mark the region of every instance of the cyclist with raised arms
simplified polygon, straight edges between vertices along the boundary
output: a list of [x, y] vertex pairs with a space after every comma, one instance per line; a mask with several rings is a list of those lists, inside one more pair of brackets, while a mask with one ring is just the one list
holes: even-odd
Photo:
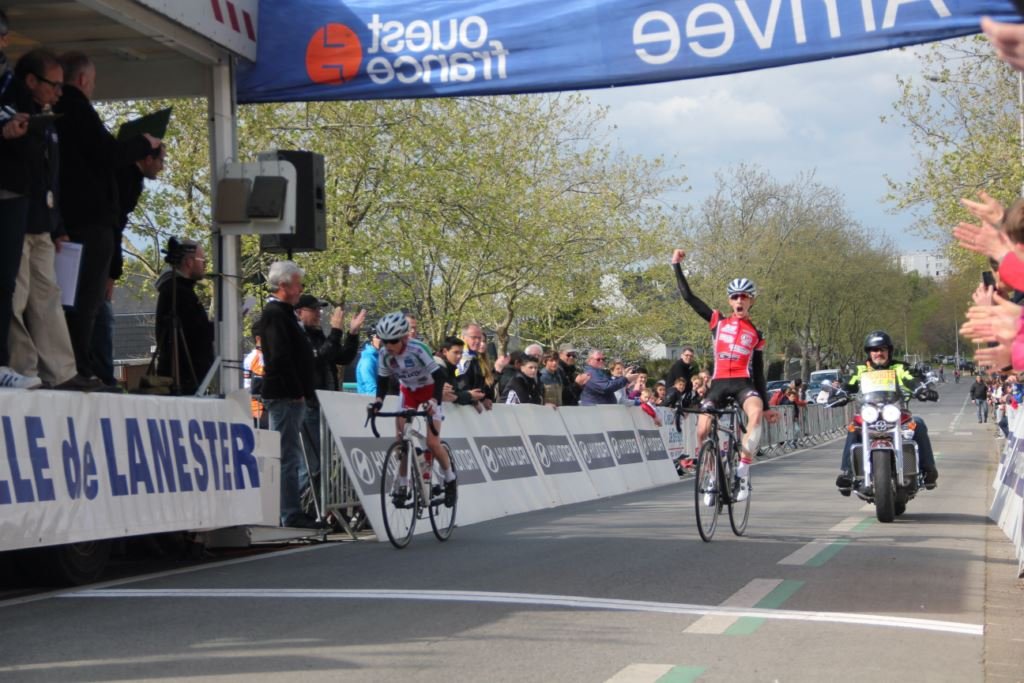
[[[755, 284], [746, 278], [737, 278], [729, 282], [727, 289], [732, 314], [727, 317], [717, 310], [712, 309], [692, 292], [680, 267], [686, 253], [681, 249], [674, 249], [671, 260], [681, 296], [694, 311], [709, 323], [713, 341], [714, 370], [710, 387], [701, 405], [705, 408], [721, 408], [730, 396], [741, 407], [747, 418], [746, 432], [740, 447], [740, 463], [736, 473], [742, 483], [736, 499], [743, 502], [749, 495], [749, 468], [758, 449], [762, 428], [762, 417], [770, 423], [777, 422], [778, 412], [764, 409], [768, 405], [763, 356], [765, 338], [750, 321], [750, 311], [756, 296]], [[700, 415], [698, 422], [698, 443], [702, 443], [707, 436], [711, 420], [709, 415]]]
[[[372, 405], [374, 412], [380, 412], [392, 375], [398, 380], [400, 388], [400, 410], [420, 410], [423, 405], [434, 426], [434, 430], [427, 430], [426, 443], [433, 456], [440, 463], [444, 480], [444, 503], [448, 508], [454, 505], [457, 495], [456, 478], [447, 453], [441, 444], [440, 433], [443, 418], [442, 399], [447, 373], [435, 360], [431, 351], [425, 343], [409, 336], [410, 328], [408, 320], [402, 312], [394, 312], [383, 317], [377, 322], [376, 333], [382, 343], [378, 364], [376, 401]], [[407, 496], [409, 489], [407, 465], [402, 462], [395, 497], [403, 502]], [[396, 419], [398, 439], [402, 438], [406, 418]]]

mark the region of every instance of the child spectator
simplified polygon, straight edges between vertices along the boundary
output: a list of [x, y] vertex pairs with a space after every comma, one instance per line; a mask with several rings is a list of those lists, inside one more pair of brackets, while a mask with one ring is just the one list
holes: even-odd
[[506, 388], [506, 404], [516, 404], [529, 403], [543, 406], [544, 402], [537, 377], [538, 371], [538, 361], [535, 357], [523, 354], [519, 360], [519, 365], [516, 374], [510, 379]]
[[654, 392], [649, 388], [644, 388], [640, 393], [639, 401], [640, 401], [639, 405], [642, 410], [652, 418], [657, 427], [661, 427], [662, 423], [654, 406]]

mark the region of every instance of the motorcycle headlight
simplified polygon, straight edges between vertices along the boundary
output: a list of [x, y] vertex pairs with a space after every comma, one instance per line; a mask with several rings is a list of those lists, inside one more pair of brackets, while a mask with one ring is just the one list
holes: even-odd
[[882, 418], [886, 421], [892, 423], [898, 423], [901, 416], [901, 411], [899, 407], [895, 405], [890, 404], [885, 406], [884, 406], [881, 412]]
[[879, 418], [879, 411], [874, 405], [866, 404], [861, 407], [860, 416], [867, 423], [873, 423]]

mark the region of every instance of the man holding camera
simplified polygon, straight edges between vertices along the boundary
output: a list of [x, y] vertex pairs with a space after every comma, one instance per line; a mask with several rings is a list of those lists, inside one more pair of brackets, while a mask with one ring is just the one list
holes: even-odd
[[169, 266], [157, 280], [156, 338], [158, 347], [157, 374], [173, 378], [172, 395], [193, 395], [214, 362], [214, 326], [194, 289], [205, 273], [205, 256], [203, 247], [193, 240], [178, 240], [172, 237], [165, 252], [165, 260]]
[[[348, 334], [343, 337], [344, 308], [337, 306], [332, 312], [330, 320], [330, 333], [325, 335], [321, 323], [321, 311], [330, 304], [309, 294], [301, 294], [295, 307], [296, 314], [311, 345], [314, 357], [314, 390], [336, 391], [340, 389], [336, 366], [351, 364], [358, 352], [359, 334], [366, 317], [365, 309], [360, 310], [349, 322]], [[307, 472], [305, 468], [299, 469], [299, 489], [302, 493], [319, 474], [320, 432], [320, 406], [315, 396], [306, 400], [302, 436], [309, 467]]]

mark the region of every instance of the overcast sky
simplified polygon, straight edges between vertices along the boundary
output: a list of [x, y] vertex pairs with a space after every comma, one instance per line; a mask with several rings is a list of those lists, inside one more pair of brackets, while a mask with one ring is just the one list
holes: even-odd
[[674, 156], [683, 163], [692, 191], [683, 196], [683, 203], [695, 205], [713, 189], [715, 171], [744, 162], [756, 163], [778, 179], [788, 181], [802, 171], [815, 170], [818, 181], [841, 190], [852, 215], [863, 225], [876, 227], [893, 237], [901, 251], [935, 248], [935, 244], [907, 231], [913, 217], [909, 213], [891, 214], [882, 199], [887, 190], [884, 174], [900, 179], [910, 178], [914, 165], [909, 135], [894, 119], [882, 124], [880, 116], [890, 114], [899, 94], [895, 76], [919, 75], [918, 61], [911, 50], [891, 51], [713, 78], [588, 92], [594, 102], [610, 107], [608, 123], [618, 125], [618, 143], [625, 149], [647, 155]]

